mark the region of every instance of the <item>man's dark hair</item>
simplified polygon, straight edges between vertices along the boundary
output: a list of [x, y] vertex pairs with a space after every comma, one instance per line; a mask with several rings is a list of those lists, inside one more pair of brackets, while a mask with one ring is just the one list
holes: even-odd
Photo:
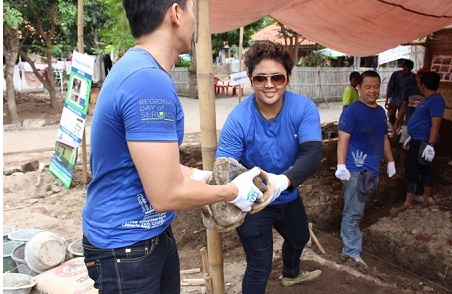
[[439, 87], [440, 81], [440, 76], [438, 73], [430, 71], [422, 75], [421, 80], [421, 84], [423, 84], [427, 89], [436, 91]]
[[402, 67], [406, 66], [411, 69], [413, 69], [414, 66], [414, 62], [411, 60], [404, 60], [403, 65], [402, 63]]
[[279, 43], [275, 43], [270, 41], [259, 41], [252, 45], [247, 52], [245, 60], [245, 66], [247, 67], [248, 73], [251, 76], [254, 69], [255, 65], [265, 59], [273, 60], [283, 65], [286, 70], [288, 76], [290, 75], [293, 67], [294, 63], [292, 56], [285, 46]]
[[142, 36], [153, 32], [156, 28], [160, 26], [166, 13], [167, 13], [168, 9], [172, 4], [176, 3], [180, 5], [182, 9], [187, 10], [187, 0], [123, 0], [123, 4], [129, 24], [132, 36], [136, 39]]
[[381, 83], [381, 78], [379, 74], [375, 71], [371, 70], [367, 70], [369, 71], [364, 71], [360, 76], [359, 82], [359, 86], [360, 84], [361, 86], [365, 77], [377, 77]]

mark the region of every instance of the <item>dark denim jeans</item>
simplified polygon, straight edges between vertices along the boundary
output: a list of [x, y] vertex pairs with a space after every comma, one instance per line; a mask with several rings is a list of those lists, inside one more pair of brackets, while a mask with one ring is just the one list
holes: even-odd
[[94, 287], [99, 290], [100, 294], [165, 294], [173, 294], [180, 293], [180, 269], [178, 252], [171, 228], [153, 238], [139, 242], [127, 247], [112, 249], [101, 249], [92, 245], [84, 235], [82, 240], [86, 265], [88, 270], [88, 275], [94, 282]]
[[410, 142], [410, 147], [408, 152], [408, 156], [406, 162], [405, 171], [407, 186], [407, 192], [415, 194], [418, 188], [419, 176], [420, 176], [421, 181], [424, 186], [431, 187], [433, 184], [432, 174], [430, 164], [426, 165], [421, 165], [418, 160], [419, 155], [419, 151], [421, 146], [422, 141], [412, 139]]
[[242, 285], [242, 294], [249, 294], [265, 293], [268, 278], [272, 269], [273, 249], [273, 226], [284, 239], [282, 247], [283, 268], [282, 273], [285, 277], [296, 278], [300, 271], [300, 258], [303, 250], [310, 236], [305, 209], [301, 198], [297, 197], [295, 200], [287, 204], [270, 206], [255, 214], [248, 214], [245, 219], [244, 223], [236, 229], [239, 236], [246, 255], [247, 265]]

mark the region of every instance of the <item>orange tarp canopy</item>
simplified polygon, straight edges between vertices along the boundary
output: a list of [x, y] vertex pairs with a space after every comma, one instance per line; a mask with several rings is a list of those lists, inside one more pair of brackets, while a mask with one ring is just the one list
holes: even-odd
[[452, 1], [448, 0], [361, 0], [357, 1], [345, 0], [297, 0], [293, 1], [257, 0], [210, 0], [210, 7], [211, 33], [217, 33], [224, 32], [240, 28], [260, 19], [265, 16], [270, 16], [312, 41], [341, 52], [354, 56], [370, 56], [412, 41], [432, 33], [452, 24]]

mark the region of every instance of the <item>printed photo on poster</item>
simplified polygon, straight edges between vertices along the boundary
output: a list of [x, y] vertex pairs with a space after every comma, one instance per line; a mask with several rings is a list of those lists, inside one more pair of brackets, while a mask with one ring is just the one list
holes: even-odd
[[452, 55], [438, 55], [433, 58], [433, 62], [431, 68], [431, 70], [437, 72], [440, 76], [441, 81], [444, 82], [452, 82]]
[[84, 109], [86, 105], [86, 98], [88, 87], [88, 82], [85, 80], [73, 75], [69, 89], [69, 100], [77, 105], [82, 109]]

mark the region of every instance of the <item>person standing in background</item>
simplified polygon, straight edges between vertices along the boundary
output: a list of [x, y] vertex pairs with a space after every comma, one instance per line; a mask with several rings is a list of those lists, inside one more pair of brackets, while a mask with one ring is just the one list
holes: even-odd
[[109, 54], [106, 54], [104, 57], [104, 66], [105, 76], [107, 76], [111, 69], [113, 65], [113, 63]]
[[[404, 174], [408, 148], [406, 142], [409, 136], [407, 129], [407, 125], [418, 104], [422, 101], [424, 97], [419, 88], [420, 81], [422, 76], [429, 70], [425, 68], [420, 68], [415, 76], [417, 84], [408, 88], [405, 93], [402, 105], [400, 109], [396, 120], [392, 128], [392, 134], [397, 134], [400, 128], [400, 134], [401, 134], [399, 142], [402, 146], [401, 151], [401, 156], [399, 165], [398, 170], [398, 174]], [[399, 126], [403, 123], [403, 126]]]
[[419, 200], [428, 204], [433, 204], [432, 193], [433, 180], [430, 165], [435, 156], [435, 145], [439, 140], [439, 132], [446, 105], [442, 96], [437, 92], [440, 82], [440, 77], [438, 73], [434, 72], [428, 72], [423, 74], [419, 85], [419, 89], [425, 97], [416, 108], [408, 123], [408, 133], [410, 137], [408, 155], [405, 172], [407, 184], [407, 193], [405, 202], [402, 206], [398, 208], [398, 211], [404, 210], [411, 206], [415, 197], [419, 176], [424, 189], [424, 195]]
[[348, 106], [353, 103], [359, 100], [359, 94], [357, 89], [356, 88], [359, 82], [359, 78], [360, 76], [359, 72], [355, 71], [354, 71], [350, 73], [349, 79], [350, 85], [348, 85], [345, 89], [343, 93], [343, 110]]
[[407, 89], [412, 86], [416, 86], [415, 74], [411, 72], [414, 66], [413, 61], [409, 60], [405, 60], [402, 66], [402, 70], [400, 70], [393, 72], [388, 83], [386, 96], [385, 107], [387, 110], [387, 114], [389, 121], [392, 127], [394, 125], [397, 117], [397, 113], [402, 105], [404, 96]]
[[359, 264], [367, 266], [361, 256], [362, 246], [362, 237], [360, 229], [360, 222], [364, 214], [365, 205], [374, 192], [378, 184], [381, 161], [383, 156], [387, 162], [387, 175], [392, 178], [396, 171], [388, 135], [387, 119], [384, 109], [376, 103], [380, 93], [381, 78], [376, 71], [366, 71], [361, 74], [358, 89], [360, 93], [360, 99], [348, 107], [342, 112], [338, 125], [337, 168], [334, 176], [343, 181], [344, 191], [344, 205], [341, 226], [341, 235], [343, 242], [342, 255]]

